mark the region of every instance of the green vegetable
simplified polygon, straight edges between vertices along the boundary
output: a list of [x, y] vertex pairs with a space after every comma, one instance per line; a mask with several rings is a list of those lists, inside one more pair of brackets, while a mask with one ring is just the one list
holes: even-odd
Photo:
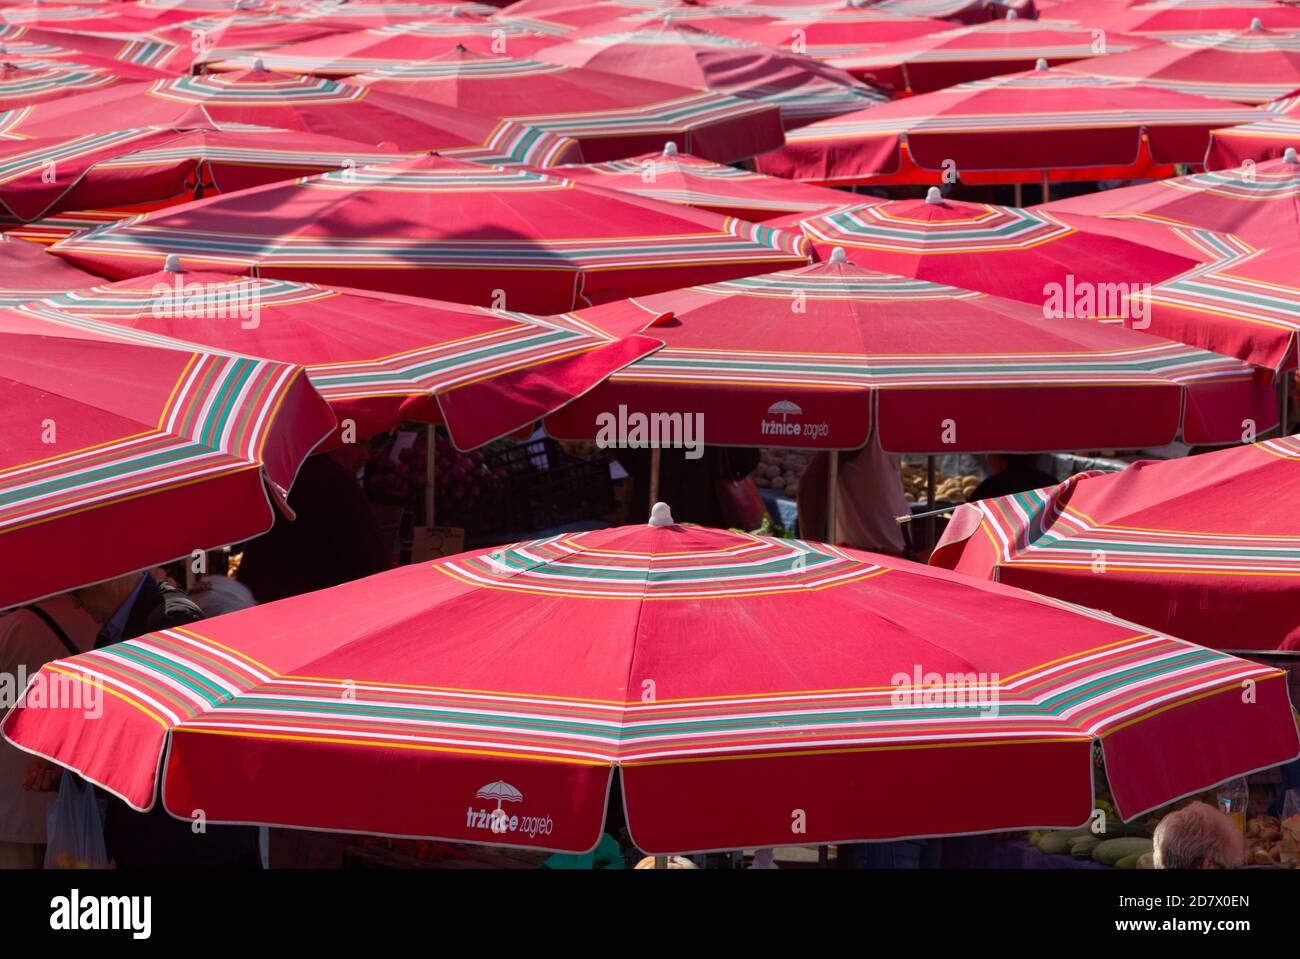
[[1101, 842], [1093, 849], [1092, 858], [1096, 861], [1109, 866], [1116, 866], [1120, 860], [1133, 856], [1135, 864], [1137, 857], [1146, 852], [1152, 851], [1153, 845], [1151, 839], [1141, 838], [1111, 838]]

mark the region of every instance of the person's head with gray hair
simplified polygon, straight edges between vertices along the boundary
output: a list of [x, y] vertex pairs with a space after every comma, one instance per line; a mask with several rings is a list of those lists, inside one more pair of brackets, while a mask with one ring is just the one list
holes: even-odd
[[205, 575], [194, 582], [188, 593], [189, 599], [203, 611], [206, 619], [258, 605], [251, 591], [246, 586], [234, 579], [223, 575]]
[[1159, 869], [1197, 869], [1238, 868], [1244, 864], [1244, 840], [1238, 828], [1229, 817], [1203, 802], [1195, 802], [1163, 818], [1154, 832], [1154, 866]]

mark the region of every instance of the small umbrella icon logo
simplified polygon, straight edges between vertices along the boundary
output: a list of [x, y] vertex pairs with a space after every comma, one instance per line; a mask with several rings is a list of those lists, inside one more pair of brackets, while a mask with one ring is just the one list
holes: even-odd
[[496, 833], [505, 833], [508, 816], [502, 808], [502, 802], [521, 802], [524, 798], [520, 791], [508, 783], [499, 780], [481, 787], [476, 793], [476, 798], [495, 800], [497, 805], [491, 816], [491, 830]]
[[780, 414], [784, 423], [789, 415], [799, 415], [803, 412], [800, 406], [790, 401], [778, 401], [770, 406], [768, 410], [768, 414]]

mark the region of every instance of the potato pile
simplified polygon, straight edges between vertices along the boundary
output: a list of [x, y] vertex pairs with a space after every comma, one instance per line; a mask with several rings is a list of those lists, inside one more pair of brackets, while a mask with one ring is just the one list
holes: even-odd
[[799, 480], [813, 454], [812, 451], [764, 448], [760, 452], [760, 462], [751, 475], [758, 488], [771, 488], [792, 499], [797, 497]]
[[[980, 477], [970, 474], [950, 476], [946, 477], [936, 467], [936, 501], [961, 502], [966, 500], [974, 490], [980, 481]], [[905, 462], [902, 467], [902, 473], [905, 495], [909, 503], [926, 502], [926, 481], [927, 473], [925, 465]]]

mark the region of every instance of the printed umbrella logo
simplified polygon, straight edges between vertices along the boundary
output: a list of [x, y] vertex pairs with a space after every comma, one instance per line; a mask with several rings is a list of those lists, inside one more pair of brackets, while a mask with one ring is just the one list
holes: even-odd
[[790, 401], [778, 401], [770, 406], [767, 412], [773, 415], [779, 414], [784, 423], [788, 415], [799, 415], [803, 412], [800, 406]]
[[491, 815], [491, 827], [493, 832], [500, 833], [505, 832], [508, 816], [502, 808], [502, 803], [506, 801], [513, 802], [522, 802], [523, 796], [520, 791], [508, 783], [499, 780], [482, 787], [476, 792], [476, 798], [496, 801], [496, 808]]

